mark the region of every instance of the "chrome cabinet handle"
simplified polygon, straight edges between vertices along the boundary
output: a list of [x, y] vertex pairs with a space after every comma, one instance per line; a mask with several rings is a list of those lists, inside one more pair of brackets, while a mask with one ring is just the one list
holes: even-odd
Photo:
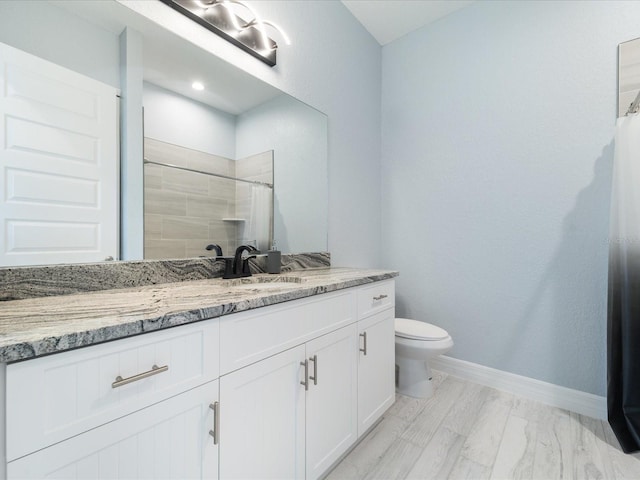
[[214, 445], [218, 445], [219, 441], [219, 403], [217, 401], [209, 405], [209, 408], [213, 410], [214, 413], [213, 430], [210, 430], [209, 433], [213, 438]]
[[382, 294], [378, 296], [374, 296], [373, 299], [374, 301], [378, 301], [384, 299], [388, 297], [388, 295], [384, 294]]
[[160, 367], [154, 364], [151, 370], [130, 377], [124, 378], [117, 376], [115, 380], [112, 384], [112, 388], [117, 388], [130, 383], [144, 379], [149, 377], [166, 371], [170, 368], [167, 365]]
[[304, 366], [304, 376], [305, 380], [301, 381], [300, 384], [305, 386], [305, 391], [308, 391], [309, 387], [309, 379], [308, 364], [308, 360], [304, 359], [306, 360], [304, 362], [300, 362], [300, 365]]
[[364, 356], [368, 355], [367, 354], [367, 333], [366, 331], [362, 333], [360, 333], [360, 337], [362, 337], [364, 341], [364, 347], [359, 349], [359, 351], [364, 353]]
[[317, 376], [318, 378], [317, 369], [317, 355], [313, 355], [315, 356], [309, 358], [309, 361], [312, 361], [314, 364], [313, 376], [309, 376], [309, 379], [313, 380], [315, 386], [316, 384], [317, 386]]

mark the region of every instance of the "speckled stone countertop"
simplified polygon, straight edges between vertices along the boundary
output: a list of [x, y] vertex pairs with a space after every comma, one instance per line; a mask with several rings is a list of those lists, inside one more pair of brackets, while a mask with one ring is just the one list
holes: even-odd
[[0, 363], [23, 360], [125, 337], [216, 317], [392, 278], [398, 275], [396, 271], [341, 268], [300, 269], [278, 275], [259, 274], [245, 279], [225, 280], [218, 278], [67, 295], [0, 302]]

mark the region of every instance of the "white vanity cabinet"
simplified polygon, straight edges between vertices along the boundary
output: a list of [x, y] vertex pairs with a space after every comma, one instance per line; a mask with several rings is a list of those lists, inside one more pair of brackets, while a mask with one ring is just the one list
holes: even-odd
[[357, 439], [357, 340], [356, 325], [352, 324], [222, 377], [220, 383], [221, 396], [220, 451], [220, 477], [225, 479], [268, 478], [319, 478]]
[[217, 448], [208, 432], [213, 429], [215, 413], [210, 405], [217, 407], [219, 366], [219, 321], [215, 319], [8, 365], [6, 369], [6, 431], [7, 479], [32, 478], [108, 479], [121, 478], [217, 478]]
[[180, 479], [248, 479], [319, 478], [346, 453], [394, 401], [394, 281], [389, 280], [264, 307], [8, 365], [5, 374], [7, 479]]
[[[221, 319], [221, 357], [222, 375], [220, 381], [220, 478], [319, 478], [357, 439], [357, 339], [355, 290], [350, 289], [319, 296], [303, 301], [272, 307], [266, 315], [256, 311]], [[247, 341], [237, 345], [246, 336]]]
[[394, 323], [395, 315], [395, 293], [393, 280], [374, 284], [358, 290], [358, 329], [360, 345], [358, 363], [358, 436], [363, 435], [382, 415], [395, 402], [395, 327]]
[[306, 479], [318, 478], [330, 467], [356, 442], [358, 436], [357, 421], [357, 326], [353, 324], [313, 340], [306, 345], [308, 367], [309, 383], [306, 399]]
[[300, 363], [306, 358], [305, 345], [300, 345], [222, 377], [220, 381], [221, 400], [220, 405], [220, 479], [289, 479], [305, 477], [305, 389], [299, 384], [303, 379]]
[[7, 479], [68, 479], [81, 480], [98, 479], [102, 480], [125, 479], [218, 479], [218, 449], [210, 432], [215, 426], [215, 413], [212, 406], [217, 405], [218, 382], [214, 381], [147, 407], [141, 410], [74, 437], [8, 463]]

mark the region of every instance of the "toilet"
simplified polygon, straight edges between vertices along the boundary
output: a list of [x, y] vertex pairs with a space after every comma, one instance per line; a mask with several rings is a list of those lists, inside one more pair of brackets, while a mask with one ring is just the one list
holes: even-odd
[[433, 394], [432, 376], [429, 364], [430, 359], [447, 352], [453, 347], [453, 341], [447, 331], [434, 325], [416, 320], [401, 318], [395, 318], [395, 353], [397, 372], [397, 392], [401, 394], [419, 398], [430, 398]]

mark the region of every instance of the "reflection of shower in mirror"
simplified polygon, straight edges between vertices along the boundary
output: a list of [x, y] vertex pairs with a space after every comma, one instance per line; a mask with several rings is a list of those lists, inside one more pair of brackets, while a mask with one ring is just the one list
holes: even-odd
[[250, 187], [250, 206], [247, 223], [245, 225], [245, 234], [247, 238], [243, 242], [243, 244], [251, 244], [259, 250], [264, 252], [270, 248], [272, 235], [273, 188], [262, 184], [252, 184]]
[[239, 245], [249, 244], [265, 252], [271, 244], [273, 233], [273, 151], [266, 152], [235, 160], [186, 148], [145, 137], [145, 155], [144, 184], [145, 258], [149, 259], [194, 257], [216, 255], [215, 250], [206, 250], [206, 246], [213, 243], [219, 245], [226, 256], [232, 254]]

